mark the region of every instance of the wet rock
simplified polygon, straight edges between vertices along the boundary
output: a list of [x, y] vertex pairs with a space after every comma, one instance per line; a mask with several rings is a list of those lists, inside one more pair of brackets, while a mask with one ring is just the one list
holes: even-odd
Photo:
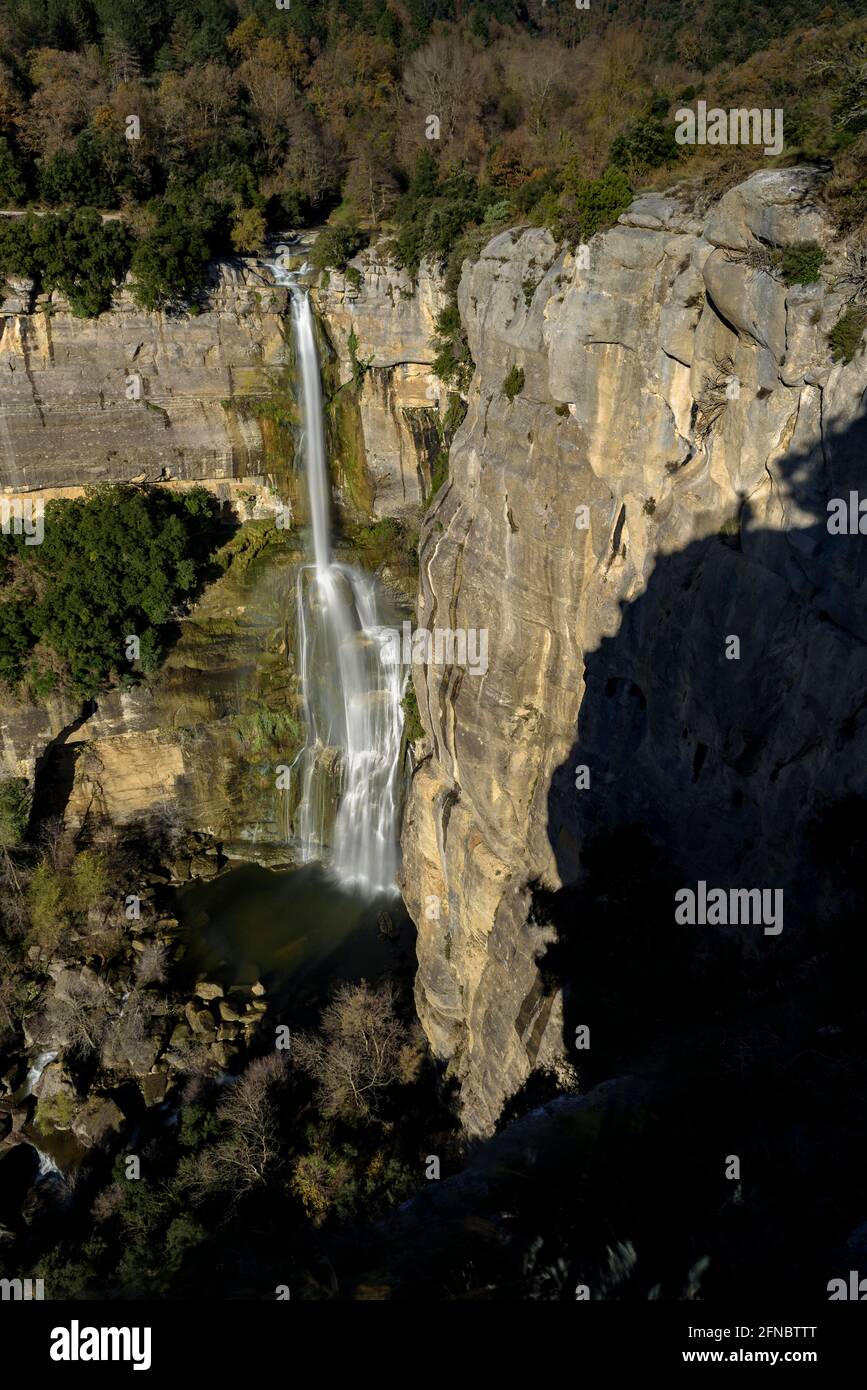
[[72, 1131], [81, 1142], [90, 1148], [97, 1145], [122, 1128], [125, 1122], [123, 1114], [117, 1105], [108, 1097], [95, 1095], [88, 1098], [81, 1106], [72, 1123]]
[[205, 855], [197, 855], [191, 860], [190, 867], [190, 876], [195, 879], [210, 879], [216, 876], [219, 871], [219, 865], [215, 860]]
[[164, 1101], [168, 1087], [169, 1077], [165, 1071], [159, 1070], [140, 1077], [139, 1084], [145, 1103], [149, 1107], [160, 1104]]

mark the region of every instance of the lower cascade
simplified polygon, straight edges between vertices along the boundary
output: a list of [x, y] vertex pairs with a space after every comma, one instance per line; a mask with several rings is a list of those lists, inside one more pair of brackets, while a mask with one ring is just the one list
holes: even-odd
[[395, 660], [392, 630], [385, 625], [376, 580], [351, 566], [333, 562], [330, 543], [328, 474], [321, 382], [309, 294], [279, 260], [272, 266], [276, 281], [291, 289], [292, 323], [301, 383], [304, 461], [312, 527], [312, 562], [298, 570], [297, 603], [301, 677], [306, 723], [306, 742], [291, 770], [298, 797], [295, 836], [302, 863], [327, 858], [339, 881], [371, 894], [396, 892], [403, 718], [402, 701], [407, 668]]

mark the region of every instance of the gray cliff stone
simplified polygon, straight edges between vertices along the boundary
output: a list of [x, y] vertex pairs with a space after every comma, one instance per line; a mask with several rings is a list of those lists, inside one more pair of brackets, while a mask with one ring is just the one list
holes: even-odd
[[373, 485], [373, 510], [378, 517], [414, 515], [429, 489], [431, 472], [439, 446], [435, 422], [444, 390], [431, 372], [436, 319], [445, 302], [440, 275], [423, 262], [415, 281], [405, 271], [390, 263], [384, 251], [375, 247], [356, 256], [349, 265], [361, 278], [358, 286], [343, 272], [332, 271], [314, 295], [337, 357], [341, 383], [349, 382], [353, 374], [352, 334], [356, 361], [367, 367], [358, 399], [367, 472]]
[[150, 313], [137, 307], [126, 287], [120, 291], [111, 310], [89, 320], [74, 316], [58, 291], [33, 305], [25, 284], [14, 282], [0, 308], [0, 489], [9, 491], [73, 489], [97, 482], [162, 479], [225, 481], [241, 477], [254, 478], [267, 472], [265, 451], [258, 421], [222, 402], [269, 395], [268, 375], [286, 360], [282, 323], [287, 291], [272, 285], [252, 261], [214, 266], [206, 306], [197, 316]]
[[[449, 477], [425, 519], [420, 544], [419, 625], [488, 630], [488, 669], [413, 668], [427, 754], [414, 774], [403, 832], [403, 888], [418, 929], [417, 1007], [432, 1048], [460, 1081], [463, 1118], [469, 1133], [485, 1134], [534, 1068], [553, 1066], [563, 1047], [560, 998], [543, 989], [538, 967], [545, 931], [528, 923], [531, 881], [557, 886], [576, 880], [583, 843], [591, 831], [656, 815], [664, 842], [683, 849], [687, 866], [707, 855], [737, 882], [768, 882], [788, 867], [810, 804], [835, 785], [833, 742], [817, 718], [845, 728], [865, 673], [843, 650], [865, 623], [843, 562], [818, 603], [808, 577], [823, 543], [826, 488], [843, 488], [856, 451], [847, 442], [862, 416], [867, 364], [863, 351], [848, 366], [833, 363], [827, 339], [841, 304], [831, 286], [837, 256], [810, 169], [756, 173], [699, 218], [679, 196], [640, 198], [613, 229], [591, 240], [589, 269], [557, 250], [547, 232], [502, 233], [464, 271], [458, 297], [476, 367], [466, 418], [451, 448]], [[831, 260], [821, 285], [790, 287], [745, 263], [760, 263], [762, 244], [820, 240]], [[722, 809], [738, 796], [750, 844], [738, 869], [707, 811], [709, 796]], [[840, 678], [821, 711], [801, 684], [806, 659], [827, 661]], [[741, 633], [745, 648], [739, 668], [720, 658], [725, 633]], [[502, 384], [511, 365], [524, 369], [524, 387], [510, 403]], [[575, 790], [575, 769], [592, 763], [593, 793]], [[690, 675], [723, 662], [719, 677], [703, 684]], [[530, 270], [539, 279], [526, 303], [522, 288]], [[705, 759], [699, 790], [691, 774]]]

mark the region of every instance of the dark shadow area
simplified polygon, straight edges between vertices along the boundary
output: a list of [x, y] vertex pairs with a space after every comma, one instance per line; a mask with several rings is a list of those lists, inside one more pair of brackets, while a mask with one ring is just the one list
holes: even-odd
[[36, 759], [34, 778], [34, 788], [29, 827], [29, 836], [34, 839], [40, 825], [47, 820], [62, 818], [74, 784], [75, 766], [82, 747], [80, 743], [69, 744], [68, 740], [98, 711], [97, 700], [85, 700], [82, 705], [81, 714], [56, 737], [50, 741], [42, 755]]
[[[864, 1006], [867, 814], [867, 616], [863, 538], [828, 534], [827, 501], [857, 490], [867, 456], [867, 424], [862, 420], [811, 454], [793, 453], [780, 465], [784, 489], [815, 522], [784, 533], [757, 528], [744, 501], [738, 523], [657, 561], [642, 595], [624, 608], [620, 630], [586, 657], [586, 689], [571, 755], [552, 778], [548, 830], [564, 887], [533, 884], [531, 920], [552, 932], [540, 966], [546, 988], [564, 993], [564, 1049], [580, 1075], [580, 1094], [550, 1100], [551, 1080], [534, 1074], [506, 1109], [498, 1136], [476, 1148], [465, 1170], [429, 1187], [377, 1226], [344, 1237], [332, 1251], [336, 1297], [357, 1297], [372, 1286], [388, 1297], [575, 1300], [579, 1284], [595, 1299], [683, 1299], [823, 1302], [829, 1280], [867, 1263], [867, 1014]], [[674, 895], [703, 881], [710, 889], [783, 889], [782, 932], [765, 934], [775, 923], [679, 925]], [[726, 641], [740, 638], [740, 660], [726, 660]], [[575, 788], [579, 765], [590, 768], [590, 788]]]
[[[569, 1208], [577, 1246], [594, 1237], [576, 1216], [585, 1203], [664, 1280], [703, 1259], [702, 1297], [773, 1291], [819, 1299], [852, 1254], [851, 1240], [867, 1216], [867, 1140], [863, 1111], [867, 1071], [867, 1014], [864, 1006], [867, 818], [867, 614], [864, 537], [828, 534], [827, 503], [857, 492], [867, 454], [867, 422], [862, 419], [811, 453], [792, 453], [779, 464], [783, 492], [814, 524], [781, 532], [756, 528], [744, 504], [738, 532], [712, 535], [657, 561], [642, 595], [624, 608], [620, 630], [586, 657], [586, 687], [571, 755], [554, 776], [549, 795], [549, 835], [565, 887], [553, 892], [534, 884], [533, 920], [551, 925], [554, 937], [540, 964], [547, 986], [564, 991], [564, 1048], [580, 1073], [582, 1091], [628, 1075], [639, 1096], [632, 1121], [596, 1173], [579, 1179]], [[741, 890], [782, 889], [782, 920], [678, 924], [676, 893], [705, 889]], [[590, 768], [590, 787], [575, 789], [579, 765]], [[725, 656], [732, 635], [740, 639], [740, 659]]]

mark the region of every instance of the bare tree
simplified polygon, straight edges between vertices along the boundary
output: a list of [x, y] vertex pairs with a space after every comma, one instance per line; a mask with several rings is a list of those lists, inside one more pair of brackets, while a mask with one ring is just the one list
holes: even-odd
[[286, 1063], [283, 1054], [275, 1053], [253, 1060], [239, 1079], [233, 1083], [218, 1108], [218, 1114], [225, 1127], [225, 1135], [209, 1150], [205, 1151], [202, 1178], [233, 1191], [236, 1197], [266, 1183], [279, 1163], [277, 1108], [276, 1091], [286, 1080]]
[[152, 984], [164, 984], [167, 977], [167, 950], [161, 943], [154, 941], [144, 942], [144, 948], [138, 955], [134, 965], [134, 971], [137, 984], [141, 989]]
[[696, 399], [695, 435], [699, 442], [704, 443], [723, 416], [730, 397], [728, 393], [731, 383], [735, 380], [733, 358], [729, 355], [715, 357], [713, 372], [705, 376]]
[[0, 938], [0, 1022], [4, 1021], [10, 1030], [17, 1029], [23, 1010], [23, 993], [24, 977], [18, 952], [12, 950]]
[[131, 1063], [141, 1062], [143, 1057], [150, 1061], [153, 1055], [154, 1047], [152, 1036], [152, 1026], [159, 1002], [157, 995], [141, 988], [134, 987], [129, 989], [118, 1015], [111, 1021], [110, 1028], [106, 1030], [110, 1037], [110, 1046], [105, 1049], [105, 1060], [110, 1063], [110, 1058], [122, 1058]]
[[409, 59], [404, 74], [404, 88], [411, 103], [428, 114], [438, 116], [440, 123], [440, 137], [445, 145], [455, 137], [460, 126], [477, 115], [481, 100], [479, 77], [479, 54], [475, 47], [455, 33], [433, 35]]
[[69, 981], [61, 994], [55, 993], [45, 1012], [45, 1035], [59, 1040], [67, 1053], [87, 1056], [100, 1053], [110, 1022], [107, 1007], [110, 1001], [109, 991], [99, 979], [90, 976]]
[[323, 1012], [319, 1034], [301, 1033], [293, 1039], [293, 1057], [297, 1065], [317, 1081], [323, 1114], [365, 1116], [374, 1115], [387, 1089], [398, 1081], [409, 1079], [416, 1053], [407, 1028], [396, 1013], [397, 991], [390, 982], [373, 988], [363, 981], [357, 985], [345, 983], [338, 986], [332, 1000]]

